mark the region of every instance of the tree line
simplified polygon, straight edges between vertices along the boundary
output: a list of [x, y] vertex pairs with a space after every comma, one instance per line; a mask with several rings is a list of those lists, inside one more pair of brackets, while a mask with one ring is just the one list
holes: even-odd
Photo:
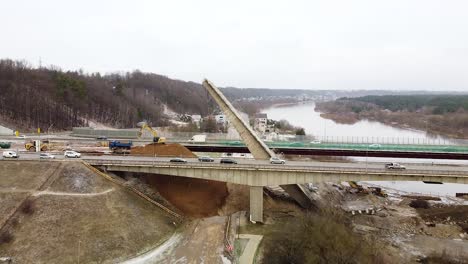
[[92, 122], [97, 122], [117, 128], [134, 127], [140, 120], [146, 120], [154, 126], [162, 126], [167, 124], [167, 117], [163, 114], [165, 106], [176, 112], [183, 113], [207, 115], [214, 107], [214, 103], [209, 103], [209, 96], [200, 84], [170, 79], [164, 76], [137, 71], [120, 74], [102, 75], [98, 73], [86, 74], [81, 71], [64, 71], [54, 68], [33, 68], [25, 62], [4, 59], [0, 61], [0, 120], [16, 129], [34, 129], [39, 127], [43, 130], [68, 130], [75, 126], [85, 126]]
[[[438, 114], [453, 113], [460, 110], [468, 111], [468, 95], [447, 95], [442, 94], [438, 95], [395, 95], [373, 96], [366, 96], [354, 98], [341, 98], [341, 100], [350, 100], [374, 104], [384, 109], [387, 109], [393, 112], [400, 111], [406, 111], [413, 112], [425, 108], [430, 108], [433, 114]], [[355, 111], [355, 112], [361, 110], [358, 106]]]

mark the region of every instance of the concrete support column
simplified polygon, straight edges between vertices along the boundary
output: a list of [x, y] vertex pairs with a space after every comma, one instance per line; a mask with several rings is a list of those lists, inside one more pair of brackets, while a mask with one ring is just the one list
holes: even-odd
[[263, 222], [263, 187], [261, 186], [250, 186], [250, 221], [259, 222]]

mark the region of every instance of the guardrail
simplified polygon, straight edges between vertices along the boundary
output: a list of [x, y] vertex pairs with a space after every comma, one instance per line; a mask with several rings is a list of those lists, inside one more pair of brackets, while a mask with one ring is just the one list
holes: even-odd
[[374, 168], [365, 168], [345, 167], [341, 168], [320, 166], [303, 166], [281, 165], [269, 165], [247, 164], [237, 164], [201, 163], [196, 162], [182, 163], [173, 163], [165, 161], [160, 161], [156, 160], [150, 161], [109, 160], [85, 159], [86, 162], [93, 165], [124, 165], [129, 166], [172, 167], [176, 168], [183, 167], [212, 168], [219, 168], [239, 170], [256, 170], [289, 171], [298, 171], [323, 172], [328, 173], [332, 172], [343, 173], [384, 174], [393, 175], [397, 174], [406, 175], [430, 175], [451, 176], [468, 177], [468, 171], [460, 170], [415, 170], [411, 169], [401, 170], [391, 170], [383, 168], [382, 169]]

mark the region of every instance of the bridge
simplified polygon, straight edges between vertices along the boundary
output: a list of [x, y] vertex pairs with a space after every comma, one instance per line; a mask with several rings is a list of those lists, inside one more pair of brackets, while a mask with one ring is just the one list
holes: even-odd
[[263, 186], [289, 186], [288, 190], [301, 191], [300, 186], [295, 184], [350, 181], [418, 181], [468, 184], [468, 169], [464, 167], [456, 167], [438, 166], [430, 169], [425, 165], [405, 170], [388, 170], [383, 168], [382, 164], [377, 165], [361, 164], [351, 163], [349, 167], [345, 162], [339, 166], [333, 163], [323, 163], [319, 166], [307, 166], [308, 162], [297, 163], [293, 165], [244, 164], [228, 165], [224, 164], [191, 162], [186, 164], [176, 164], [165, 161], [145, 160], [133, 160], [121, 159], [103, 160], [95, 158], [85, 160], [89, 164], [107, 171], [141, 173], [156, 174], [203, 179], [246, 185], [250, 187], [250, 214], [253, 221], [263, 221]]
[[339, 162], [321, 163], [296, 162], [292, 165], [254, 164], [237, 164], [233, 165], [227, 164], [198, 162], [180, 163], [173, 163], [163, 160], [123, 159], [100, 159], [98, 157], [82, 159], [90, 165], [104, 168], [108, 171], [115, 171], [160, 174], [174, 176], [204, 179], [252, 186], [273, 186], [289, 184], [296, 184], [351, 181], [423, 181], [468, 184], [468, 168], [464, 166], [433, 166], [419, 164], [404, 170], [393, 170], [385, 169], [381, 163], [344, 163]]
[[[406, 149], [392, 150], [388, 149], [384, 150], [366, 149], [355, 149], [337, 148], [301, 147], [270, 147], [273, 152], [289, 155], [304, 155], [327, 156], [363, 157], [375, 157], [398, 158], [408, 158], [431, 159], [443, 159], [464, 160], [468, 160], [468, 151], [464, 152], [443, 151], [431, 150], [412, 150]], [[219, 144], [182, 144], [187, 148], [193, 152], [209, 152], [232, 153], [250, 153], [249, 149], [244, 146], [238, 146]]]

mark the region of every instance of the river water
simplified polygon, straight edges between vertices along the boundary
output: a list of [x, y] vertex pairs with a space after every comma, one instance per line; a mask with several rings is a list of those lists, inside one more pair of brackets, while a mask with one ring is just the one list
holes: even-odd
[[351, 125], [349, 124], [339, 124], [329, 119], [322, 118], [319, 112], [315, 111], [315, 103], [311, 102], [300, 104], [274, 107], [262, 111], [267, 114], [269, 119], [279, 120], [284, 119], [288, 121], [293, 125], [303, 127], [308, 135], [312, 135], [323, 141], [355, 141], [368, 140], [377, 143], [411, 143], [448, 144], [450, 140], [446, 138], [435, 136], [431, 136], [422, 131], [401, 129], [393, 127], [377, 122], [363, 120]]
[[[311, 102], [299, 104], [282, 106], [277, 106], [263, 110], [262, 112], [267, 114], [269, 119], [279, 120], [283, 119], [289, 121], [292, 125], [303, 127], [308, 135], [312, 135], [323, 142], [325, 141], [352, 142], [386, 143], [419, 144], [455, 144], [459, 141], [453, 139], [429, 135], [422, 131], [396, 128], [377, 122], [363, 120], [351, 125], [347, 124], [338, 124], [331, 120], [327, 119], [321, 117], [319, 112], [315, 111], [315, 104]], [[429, 194], [453, 195], [457, 192], [468, 192], [468, 186], [459, 184], [425, 184], [421, 182], [374, 182], [372, 183], [402, 191]], [[378, 162], [383, 162], [394, 161], [404, 163], [418, 162], [460, 164], [468, 164], [468, 161], [438, 160], [406, 159], [362, 158], [352, 158], [358, 162], [365, 162], [369, 161]]]

